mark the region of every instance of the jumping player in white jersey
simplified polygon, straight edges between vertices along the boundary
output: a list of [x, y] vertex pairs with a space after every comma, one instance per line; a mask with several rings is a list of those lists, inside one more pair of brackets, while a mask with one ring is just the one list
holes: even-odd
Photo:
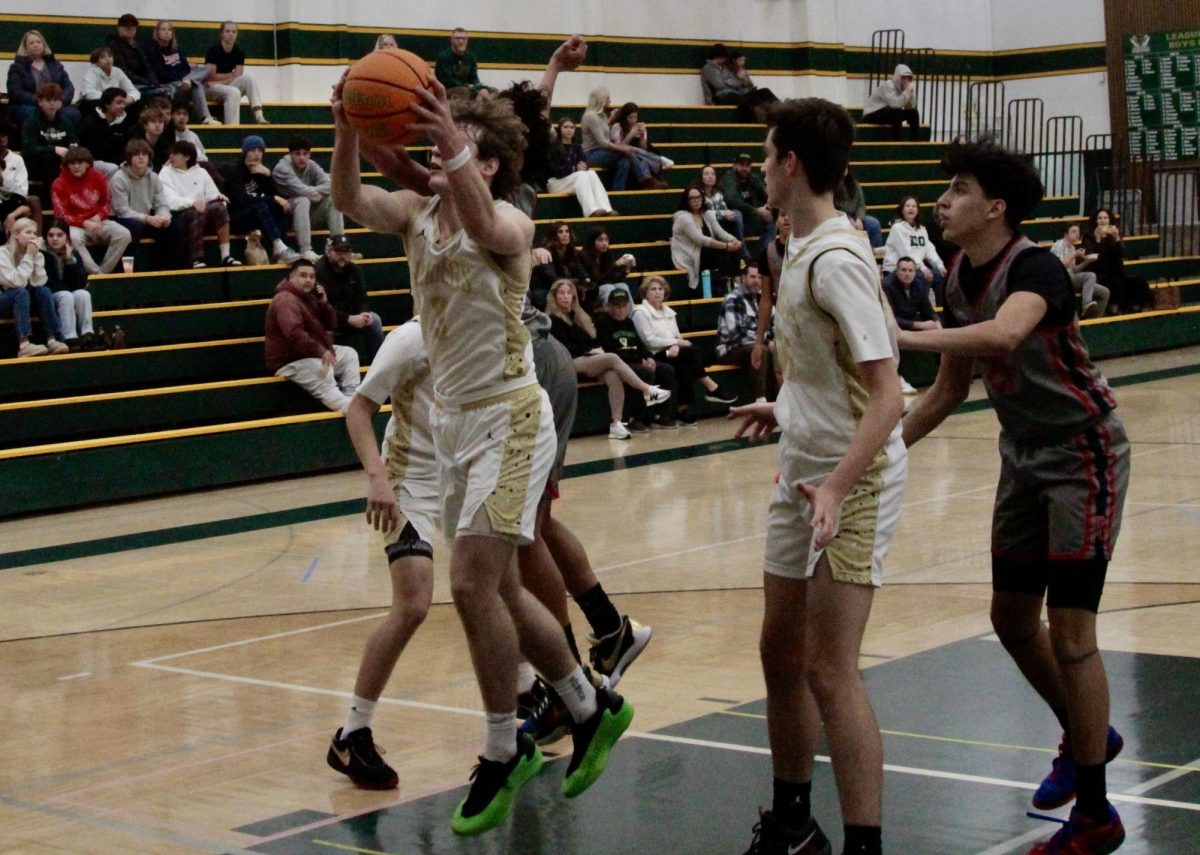
[[902, 408], [893, 325], [868, 243], [834, 207], [833, 196], [847, 169], [855, 128], [845, 109], [823, 99], [809, 98], [777, 105], [771, 110], [762, 166], [770, 205], [789, 215], [792, 230], [775, 290], [776, 349], [785, 377], [777, 402], [734, 408], [729, 415], [745, 419], [738, 432], [760, 438], [781, 427], [778, 488], [770, 507], [764, 568], [764, 613], [760, 649], [767, 689], [767, 713], [774, 777], [773, 808], [763, 812], [747, 855], [830, 855], [832, 847], [812, 816], [810, 801], [815, 748], [824, 722], [845, 829], [844, 855], [881, 855], [882, 747], [878, 726], [857, 666], [859, 653], [874, 594], [899, 515], [907, 463], [899, 426]]
[[332, 172], [335, 206], [368, 228], [403, 235], [434, 384], [435, 408], [431, 419], [438, 465], [443, 531], [451, 546], [451, 588], [468, 641], [487, 716], [487, 739], [470, 791], [453, 815], [452, 828], [459, 834], [479, 834], [501, 823], [509, 815], [516, 790], [541, 768], [541, 752], [527, 735], [518, 736], [515, 719], [518, 648], [548, 679], [572, 711], [574, 750], [561, 791], [570, 798], [581, 794], [602, 774], [612, 747], [633, 718], [632, 705], [611, 691], [594, 688], [572, 656], [555, 618], [519, 584], [515, 568], [516, 547], [532, 541], [537, 505], [554, 459], [555, 437], [549, 402], [534, 373], [529, 337], [520, 316], [529, 276], [533, 221], [500, 199], [518, 182], [525, 128], [504, 102], [447, 100], [444, 88], [434, 81], [416, 111], [422, 120], [414, 127], [434, 143], [425, 196], [413, 189], [392, 192], [360, 183], [358, 134], [346, 119], [338, 92], [332, 102], [336, 133]]

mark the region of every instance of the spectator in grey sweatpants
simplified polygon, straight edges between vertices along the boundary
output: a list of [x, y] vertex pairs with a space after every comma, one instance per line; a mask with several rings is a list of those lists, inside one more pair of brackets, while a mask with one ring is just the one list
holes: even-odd
[[332, 206], [330, 177], [311, 157], [311, 142], [304, 136], [294, 136], [289, 142], [289, 153], [273, 168], [272, 177], [280, 194], [291, 201], [293, 224], [301, 256], [315, 262], [318, 258], [312, 247], [312, 227], [314, 223], [327, 225], [331, 236], [344, 234], [344, 217]]

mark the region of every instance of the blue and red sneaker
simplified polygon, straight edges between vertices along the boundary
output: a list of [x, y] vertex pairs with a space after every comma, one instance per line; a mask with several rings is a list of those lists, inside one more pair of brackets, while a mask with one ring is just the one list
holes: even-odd
[[1098, 823], [1080, 814], [1077, 809], [1073, 809], [1067, 823], [1048, 840], [1035, 846], [1027, 855], [1107, 855], [1117, 850], [1125, 841], [1125, 832], [1121, 819], [1112, 805], [1108, 804], [1107, 822]]
[[[1033, 806], [1040, 810], [1050, 810], [1061, 807], [1075, 798], [1077, 777], [1075, 762], [1067, 751], [1065, 735], [1059, 746], [1059, 754], [1052, 762], [1052, 769], [1048, 776], [1041, 782], [1032, 799]], [[1106, 763], [1110, 762], [1120, 753], [1124, 746], [1123, 738], [1111, 725], [1107, 732]]]

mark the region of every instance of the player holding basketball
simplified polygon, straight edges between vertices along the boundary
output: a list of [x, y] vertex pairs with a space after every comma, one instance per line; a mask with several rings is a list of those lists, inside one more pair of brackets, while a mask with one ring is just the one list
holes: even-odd
[[822, 721], [825, 725], [845, 828], [846, 855], [878, 855], [881, 851], [882, 739], [858, 669], [858, 657], [873, 598], [899, 514], [906, 472], [906, 454], [898, 424], [903, 410], [895, 341], [873, 256], [866, 241], [835, 208], [832, 197], [847, 168], [855, 128], [845, 109], [822, 99], [811, 98], [777, 104], [770, 113], [763, 165], [769, 204], [790, 216], [792, 233], [776, 288], [776, 341], [785, 379], [777, 401], [732, 409], [731, 416], [746, 418], [737, 433], [760, 438], [781, 427], [778, 488], [770, 507], [764, 568], [764, 614], [760, 649], [767, 689], [767, 713], [774, 779], [772, 810], [763, 812], [747, 855], [831, 855], [831, 846], [810, 812], [813, 760]]
[[[1053, 710], [1065, 732], [1053, 769], [1033, 797], [1035, 807], [1056, 808], [1078, 795], [1068, 823], [1049, 840], [1033, 848], [1030, 855], [1098, 855], [1116, 850], [1124, 840], [1123, 824], [1106, 797], [1105, 764], [1120, 751], [1124, 741], [1109, 725], [1109, 689], [1097, 642], [1096, 619], [1107, 569], [1117, 534], [1129, 475], [1129, 445], [1107, 382], [1091, 362], [1076, 322], [1072, 284], [1058, 260], [1017, 231], [1041, 200], [1044, 190], [1036, 171], [1024, 158], [986, 142], [952, 145], [941, 163], [952, 182], [938, 201], [936, 214], [947, 238], [962, 247], [947, 277], [944, 329], [899, 334], [900, 347], [944, 354], [936, 381], [903, 420], [903, 437], [910, 446], [940, 424], [968, 394], [975, 359], [985, 360], [984, 385], [1000, 422], [1001, 471], [992, 525], [992, 623], [1000, 639], [1028, 681]], [[1043, 598], [1048, 606], [1049, 630], [1041, 621]]]
[[570, 798], [581, 794], [601, 775], [612, 747], [633, 718], [632, 704], [606, 689], [594, 689], [571, 654], [555, 619], [520, 586], [515, 570], [516, 546], [532, 541], [536, 508], [554, 458], [556, 442], [550, 405], [534, 374], [529, 335], [519, 319], [530, 272], [531, 219], [500, 199], [518, 182], [525, 128], [504, 103], [494, 101], [448, 102], [444, 88], [434, 80], [413, 109], [420, 119], [414, 127], [434, 143], [426, 196], [409, 189], [393, 192], [361, 184], [358, 135], [346, 119], [338, 93], [333, 100], [336, 135], [332, 171], [335, 206], [372, 230], [403, 235], [434, 384], [435, 408], [431, 418], [441, 490], [441, 514], [445, 535], [451, 542], [451, 584], [454, 601], [464, 628], [487, 715], [487, 740], [468, 795], [455, 811], [451, 826], [459, 834], [478, 834], [498, 825], [508, 816], [516, 790], [540, 769], [541, 753], [528, 735], [517, 736], [515, 717], [518, 646], [564, 699], [572, 713], [574, 750], [561, 791]]

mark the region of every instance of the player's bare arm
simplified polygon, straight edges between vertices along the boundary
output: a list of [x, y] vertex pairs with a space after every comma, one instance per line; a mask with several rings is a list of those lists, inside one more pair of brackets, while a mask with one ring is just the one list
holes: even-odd
[[496, 211], [489, 186], [481, 170], [489, 170], [493, 175], [499, 164], [490, 159], [482, 164], [473, 157], [462, 166], [452, 171], [443, 170], [442, 163], [452, 160], [465, 149], [474, 150], [474, 144], [454, 121], [444, 87], [435, 80], [431, 80], [429, 89], [418, 90], [425, 105], [414, 104], [412, 109], [422, 119], [412, 127], [427, 136], [435, 145], [435, 156], [431, 163], [432, 171], [445, 171], [449, 196], [460, 224], [471, 238], [482, 247], [499, 256], [521, 256], [528, 264], [528, 252], [534, 233], [533, 223], [526, 215], [512, 208]]
[[903, 350], [914, 350], [970, 357], [1003, 356], [1013, 352], [1034, 330], [1047, 312], [1047, 303], [1040, 295], [1026, 291], [1018, 291], [1009, 295], [1001, 307], [995, 319], [960, 328], [947, 328], [918, 331], [901, 331], [898, 336], [899, 347]]
[[[902, 422], [903, 438], [906, 445], [910, 447], [939, 425], [965, 400], [969, 392], [974, 368], [974, 358], [960, 356], [946, 355], [942, 359], [935, 382], [917, 401]], [[927, 335], [930, 331], [919, 335]]]
[[371, 420], [381, 407], [363, 395], [357, 393], [352, 400], [345, 417], [347, 431], [360, 462], [368, 477], [367, 516], [368, 522], [377, 530], [387, 533], [394, 529], [398, 522], [396, 498], [386, 476], [385, 466], [380, 453]]
[[825, 481], [818, 486], [798, 482], [794, 485], [813, 506], [812, 526], [815, 549], [823, 549], [832, 541], [838, 530], [841, 504], [850, 490], [863, 476], [884, 445], [903, 413], [903, 401], [895, 361], [889, 358], [858, 363], [858, 371], [868, 392], [868, 400], [845, 455]]
[[336, 209], [374, 231], [386, 233], [401, 233], [405, 231], [421, 200], [421, 196], [410, 189], [392, 192], [362, 183], [359, 161], [361, 140], [357, 131], [346, 118], [341, 99], [340, 81], [330, 102], [335, 124], [335, 138], [330, 171], [333, 204]]
[[558, 74], [564, 71], [574, 71], [582, 64], [586, 57], [587, 49], [587, 42], [576, 33], [558, 47], [552, 56], [544, 72], [539, 88], [545, 93], [547, 106], [546, 114], [548, 114]]

